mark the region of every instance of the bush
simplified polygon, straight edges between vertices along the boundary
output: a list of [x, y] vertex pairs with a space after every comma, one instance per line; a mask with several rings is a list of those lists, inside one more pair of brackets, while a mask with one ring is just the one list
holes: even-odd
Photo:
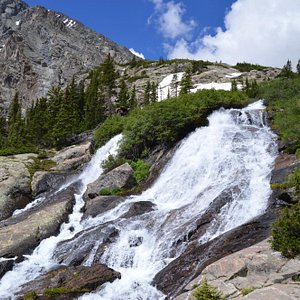
[[272, 232], [271, 244], [274, 249], [281, 252], [283, 256], [288, 258], [292, 258], [300, 255], [300, 204], [296, 204], [289, 208], [285, 208], [280, 212], [281, 216], [277, 219], [273, 225]]
[[94, 137], [96, 147], [98, 148], [102, 146], [114, 136], [122, 132], [123, 131], [124, 121], [124, 117], [117, 115], [111, 117], [106, 119], [101, 125], [100, 127], [95, 130]]
[[109, 188], [105, 187], [100, 190], [98, 194], [101, 196], [119, 195], [122, 193], [122, 189], [121, 189], [117, 187]]
[[103, 169], [104, 173], [106, 173], [110, 171], [127, 162], [127, 160], [119, 156], [114, 156], [110, 154], [107, 159], [102, 162], [101, 166]]
[[256, 70], [261, 71], [268, 68], [268, 67], [263, 66], [256, 64], [252, 64], [244, 62], [245, 63], [238, 63], [233, 67], [235, 68], [241, 72], [250, 72], [252, 70]]
[[134, 170], [134, 176], [138, 184], [139, 183], [140, 183], [148, 177], [150, 168], [149, 164], [145, 163], [143, 160], [139, 159], [135, 162], [133, 162], [132, 161], [131, 166]]
[[193, 292], [193, 296], [198, 300], [225, 300], [225, 298], [223, 297], [221, 292], [220, 292], [214, 287], [208, 284], [206, 279], [204, 279], [199, 287]]
[[248, 288], [243, 288], [241, 291], [242, 296], [245, 296], [250, 293], [254, 291], [256, 289], [254, 287], [250, 287]]

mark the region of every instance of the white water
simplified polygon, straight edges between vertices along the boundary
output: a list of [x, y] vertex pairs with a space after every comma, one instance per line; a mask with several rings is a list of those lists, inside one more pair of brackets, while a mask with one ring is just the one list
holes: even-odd
[[73, 209], [73, 213], [69, 217], [69, 222], [62, 224], [60, 232], [58, 236], [53, 236], [42, 241], [38, 247], [33, 251], [32, 255], [26, 256], [27, 259], [16, 265], [12, 271], [6, 273], [0, 281], [0, 298], [1, 300], [14, 298], [13, 294], [17, 292], [19, 287], [23, 284], [46, 272], [52, 268], [57, 264], [52, 256], [56, 246], [61, 241], [72, 238], [75, 234], [82, 230], [81, 220], [82, 214], [80, 211], [84, 204], [82, 197], [88, 184], [96, 180], [100, 176], [103, 171], [100, 164], [107, 158], [109, 154], [116, 154], [118, 144], [121, 139], [121, 135], [118, 135], [109, 141], [106, 145], [99, 149], [82, 173], [74, 181], [74, 179], [64, 186], [66, 187], [76, 181], [81, 180], [83, 184], [79, 194], [75, 195], [76, 203]]
[[[264, 106], [260, 101], [242, 110], [218, 110], [209, 117], [209, 126], [197, 130], [184, 140], [161, 175], [152, 187], [141, 195], [130, 198], [115, 208], [94, 218], [80, 222], [80, 216], [77, 209], [69, 218], [76, 224], [75, 233], [109, 221], [120, 231], [119, 236], [115, 242], [108, 245], [100, 261], [122, 273], [122, 279], [106, 284], [101, 291], [81, 296], [82, 300], [92, 300], [103, 299], [107, 300], [164, 299], [164, 296], [150, 284], [154, 276], [185, 249], [186, 243], [176, 243], [179, 239], [183, 240], [189, 231], [193, 229], [197, 221], [214, 200], [226, 190], [231, 192], [232, 198], [222, 209], [220, 213], [211, 224], [205, 235], [198, 241], [201, 243], [211, 239], [254, 218], [265, 211], [270, 193], [269, 181], [271, 171], [276, 155], [275, 136], [264, 123], [263, 112]], [[6, 288], [15, 286], [15, 278], [21, 278], [21, 283], [34, 278], [55, 265], [52, 255], [57, 242], [54, 237], [42, 242], [40, 247], [45, 250], [50, 247], [49, 253], [44, 253], [37, 248], [27, 261], [18, 265], [13, 272], [9, 272], [0, 283], [0, 295], [11, 296], [13, 291], [4, 293]], [[128, 219], [119, 218], [133, 203], [138, 201], [152, 201], [156, 206], [155, 210], [146, 214]], [[75, 236], [62, 226], [62, 232], [59, 236], [59, 241]], [[85, 264], [92, 265], [96, 251], [97, 240]], [[140, 245], [132, 247], [132, 240], [143, 240]], [[78, 196], [77, 206], [82, 207], [82, 197]], [[91, 179], [86, 171], [80, 178], [85, 181], [87, 175]]]

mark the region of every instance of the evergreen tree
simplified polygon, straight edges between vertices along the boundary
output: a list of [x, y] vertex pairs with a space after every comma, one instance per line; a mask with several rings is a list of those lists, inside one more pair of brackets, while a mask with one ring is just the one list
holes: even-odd
[[191, 70], [188, 68], [184, 74], [181, 81], [180, 82], [181, 91], [180, 89], [180, 95], [184, 94], [188, 94], [192, 88], [193, 87], [192, 85], [191, 74]]
[[157, 101], [158, 97], [157, 92], [157, 84], [154, 82], [152, 82], [151, 86], [150, 99], [150, 103], [158, 102]]
[[125, 81], [123, 77], [120, 82], [120, 90], [116, 104], [116, 107], [119, 113], [123, 114], [121, 115], [127, 114], [130, 105], [129, 104], [129, 98], [130, 98], [127, 86]]
[[280, 74], [278, 75], [281, 77], [291, 78], [293, 77], [293, 73], [292, 68], [291, 60], [288, 60], [286, 64], [287, 65], [284, 65]]
[[7, 134], [7, 124], [6, 119], [2, 110], [0, 110], [0, 149], [3, 148], [4, 148], [6, 142]]
[[237, 83], [235, 79], [234, 78], [231, 82], [231, 91], [237, 91], [238, 90]]
[[177, 97], [178, 95], [178, 86], [179, 82], [178, 81], [178, 76], [176, 72], [175, 74], [173, 74], [172, 80], [170, 85], [171, 89], [171, 96], [173, 97]]
[[299, 78], [300, 76], [300, 59], [299, 59], [296, 67], [297, 71], [297, 74]]
[[129, 108], [132, 109], [136, 108], [137, 106], [136, 93], [136, 89], [135, 85], [134, 85], [131, 91], [129, 102]]
[[148, 81], [145, 89], [144, 94], [143, 104], [145, 105], [149, 105], [150, 103], [151, 88], [151, 84], [150, 81]]
[[11, 149], [15, 149], [22, 148], [24, 145], [23, 140], [24, 142], [24, 123], [22, 119], [21, 110], [21, 106], [18, 99], [18, 92], [13, 99], [9, 109], [8, 124], [8, 130], [7, 147]]

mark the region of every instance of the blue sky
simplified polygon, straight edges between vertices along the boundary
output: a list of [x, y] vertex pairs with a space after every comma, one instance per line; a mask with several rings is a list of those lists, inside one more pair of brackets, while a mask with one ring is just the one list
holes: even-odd
[[294, 0], [142, 0], [24, 0], [30, 5], [41, 5], [49, 9], [59, 11], [77, 20], [121, 45], [131, 48], [144, 55], [146, 59], [171, 58], [187, 58], [226, 62], [232, 64], [245, 61], [264, 65], [281, 67], [290, 58], [295, 66], [300, 56], [300, 0]]

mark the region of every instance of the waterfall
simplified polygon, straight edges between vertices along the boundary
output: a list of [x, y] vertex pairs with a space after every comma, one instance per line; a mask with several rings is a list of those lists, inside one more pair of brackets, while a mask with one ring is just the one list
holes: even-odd
[[[121, 279], [105, 284], [102, 289], [93, 293], [83, 295], [80, 300], [108, 299], [112, 300], [157, 299], [165, 299], [164, 295], [150, 284], [155, 275], [183, 252], [187, 245], [186, 243], [177, 243], [178, 239], [184, 240], [188, 232], [194, 229], [197, 221], [219, 196], [219, 199], [225, 192], [230, 195], [227, 201], [215, 215], [207, 230], [198, 242], [203, 243], [258, 216], [265, 211], [271, 191], [269, 181], [276, 154], [275, 136], [265, 123], [263, 102], [259, 101], [243, 109], [221, 109], [209, 115], [209, 126], [200, 128], [183, 140], [170, 161], [152, 187], [140, 195], [128, 198], [114, 208], [95, 217], [81, 221], [79, 211], [75, 207], [74, 212], [70, 217], [76, 223], [75, 232], [80, 233], [98, 226], [113, 226], [118, 232], [116, 239], [107, 245], [100, 258], [95, 256], [100, 240], [85, 241], [94, 245], [84, 265], [90, 265], [95, 262], [101, 262], [121, 273]], [[14, 278], [18, 278], [22, 283], [34, 278], [56, 264], [54, 251], [58, 241], [69, 239], [72, 234], [63, 227], [59, 236], [44, 240], [28, 259], [16, 266], [12, 272], [8, 272], [0, 282], [0, 296], [12, 296], [12, 291], [5, 293], [5, 289], [15, 285]], [[144, 214], [128, 218], [121, 217], [134, 202], [153, 202], [154, 209]], [[91, 182], [90, 174], [87, 169], [79, 178], [86, 183]], [[77, 206], [83, 206], [81, 195], [77, 195]], [[71, 242], [76, 243], [80, 235]], [[80, 251], [80, 245], [73, 251]]]
[[53, 259], [53, 253], [57, 244], [62, 241], [72, 238], [74, 235], [82, 230], [81, 220], [82, 214], [80, 211], [84, 204], [82, 197], [88, 184], [96, 180], [102, 173], [101, 163], [107, 158], [109, 154], [115, 154], [117, 150], [117, 146], [121, 139], [122, 135], [117, 135], [101, 148], [96, 153], [83, 171], [78, 177], [67, 183], [62, 187], [60, 189], [66, 188], [74, 182], [80, 180], [83, 184], [79, 194], [75, 196], [76, 202], [72, 213], [69, 217], [69, 222], [62, 224], [60, 232], [58, 236], [53, 236], [42, 241], [39, 246], [35, 249], [31, 255], [26, 256], [26, 260], [16, 265], [13, 270], [6, 273], [0, 281], [0, 298], [1, 300], [14, 298], [13, 294], [17, 292], [19, 287], [23, 284], [34, 279], [40, 275], [45, 273], [58, 264]]

